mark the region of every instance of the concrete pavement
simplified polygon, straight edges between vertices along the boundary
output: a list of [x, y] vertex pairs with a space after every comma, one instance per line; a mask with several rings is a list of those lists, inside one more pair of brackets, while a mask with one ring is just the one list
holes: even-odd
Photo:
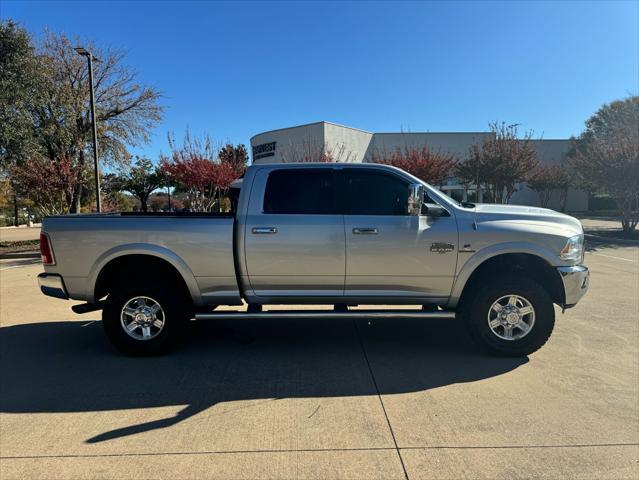
[[0, 241], [4, 242], [7, 241], [16, 241], [35, 240], [39, 239], [40, 231], [40, 224], [34, 224], [34, 227], [19, 226], [21, 227], [0, 227]]
[[556, 329], [547, 346], [527, 359], [504, 359], [485, 356], [473, 349], [461, 325], [452, 321], [385, 320], [381, 321], [299, 320], [193, 322], [180, 348], [166, 358], [128, 359], [113, 352], [104, 337], [97, 312], [76, 316], [69, 309], [70, 303], [40, 296], [34, 281], [41, 266], [24, 261], [0, 262], [0, 478], [20, 478], [417, 478], [440, 479], [477, 478], [636, 478], [639, 473], [639, 248], [592, 249], [585, 259], [592, 272], [591, 291], [577, 307], [558, 315]]

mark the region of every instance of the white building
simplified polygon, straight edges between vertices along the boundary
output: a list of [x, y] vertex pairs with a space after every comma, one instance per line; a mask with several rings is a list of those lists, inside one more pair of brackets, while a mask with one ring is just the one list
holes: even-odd
[[[450, 153], [456, 156], [459, 161], [465, 161], [471, 144], [479, 144], [495, 135], [491, 132], [450, 132], [442, 133], [420, 132], [373, 133], [328, 122], [319, 122], [264, 132], [250, 138], [253, 164], [309, 161], [327, 157], [338, 162], [350, 162], [357, 163], [374, 161], [374, 159], [407, 147], [420, 149], [426, 145], [432, 151]], [[559, 164], [564, 161], [570, 148], [570, 140], [532, 140], [541, 164]], [[462, 185], [453, 178], [438, 187], [458, 200], [478, 201], [475, 190]], [[588, 192], [570, 189], [566, 205], [566, 211], [585, 211], [588, 207]], [[539, 205], [539, 195], [525, 185], [521, 185], [511, 199], [511, 204]], [[549, 207], [559, 209], [559, 200], [558, 196], [551, 199]]]

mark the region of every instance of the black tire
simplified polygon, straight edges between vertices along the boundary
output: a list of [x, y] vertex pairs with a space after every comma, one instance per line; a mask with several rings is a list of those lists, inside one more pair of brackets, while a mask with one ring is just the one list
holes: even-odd
[[[506, 276], [477, 287], [474, 291], [470, 292], [462, 307], [462, 314], [471, 337], [481, 348], [492, 354], [503, 356], [516, 357], [529, 355], [543, 346], [550, 336], [554, 328], [555, 314], [552, 299], [543, 287], [531, 279], [514, 276]], [[534, 310], [534, 323], [526, 334], [519, 326], [513, 329], [513, 337], [521, 336], [512, 340], [503, 339], [498, 335], [507, 335], [503, 326], [496, 327], [494, 331], [489, 324], [488, 316], [492, 306], [498, 299], [512, 295], [516, 295], [528, 301]], [[522, 317], [529, 322], [531, 317]]]
[[[115, 289], [109, 295], [102, 316], [102, 321], [105, 332], [112, 344], [122, 353], [133, 356], [154, 356], [166, 353], [177, 341], [184, 326], [191, 316], [190, 300], [161, 286], [140, 284], [138, 285], [128, 285]], [[164, 321], [161, 329], [154, 328], [152, 338], [143, 340], [135, 338], [126, 332], [121, 320], [121, 314], [124, 307], [131, 300], [137, 297], [148, 297], [147, 303], [152, 305], [154, 301], [162, 307], [159, 317]], [[126, 317], [127, 322], [130, 317]]]

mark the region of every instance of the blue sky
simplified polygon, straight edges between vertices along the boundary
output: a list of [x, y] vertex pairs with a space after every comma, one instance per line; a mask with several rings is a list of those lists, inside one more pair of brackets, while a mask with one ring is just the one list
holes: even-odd
[[294, 3], [258, 2], [234, 3], [150, 1], [142, 2], [39, 2], [0, 0], [0, 17], [16, 19], [38, 37], [46, 29], [93, 39], [98, 44], [123, 48], [128, 52], [127, 63], [139, 72], [141, 81], [154, 85], [164, 93], [167, 110], [163, 123], [154, 130], [152, 144], [132, 149], [132, 153], [145, 154], [155, 160], [160, 151], [167, 152], [166, 132], [174, 132], [180, 139], [187, 125], [194, 134], [206, 132], [216, 139], [248, 144], [250, 136], [262, 131], [321, 120], [331, 121], [370, 131], [483, 131], [491, 119], [517, 123], [545, 138], [564, 138], [580, 132], [587, 117], [603, 103], [638, 92], [638, 33], [639, 11], [637, 2], [508, 2], [416, 2]]

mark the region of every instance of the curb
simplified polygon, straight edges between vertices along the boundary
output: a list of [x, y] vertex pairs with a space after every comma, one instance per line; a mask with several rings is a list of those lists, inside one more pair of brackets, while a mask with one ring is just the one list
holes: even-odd
[[14, 259], [35, 258], [40, 258], [40, 253], [38, 252], [9, 252], [5, 253], [0, 253], [0, 259]]
[[616, 243], [634, 246], [639, 246], [639, 240], [623, 239], [624, 238], [607, 237], [585, 233], [584, 235], [586, 239], [594, 242], [601, 243]]

